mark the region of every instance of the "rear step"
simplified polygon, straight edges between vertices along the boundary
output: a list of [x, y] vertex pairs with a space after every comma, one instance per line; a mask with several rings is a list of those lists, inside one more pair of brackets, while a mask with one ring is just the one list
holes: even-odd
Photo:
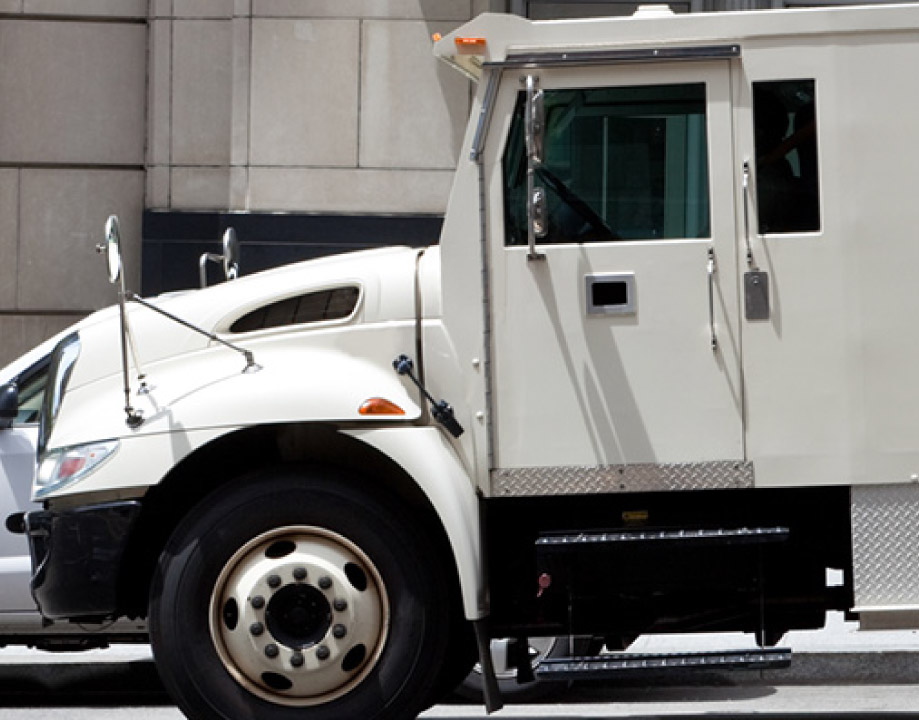
[[632, 673], [643, 673], [659, 671], [694, 670], [732, 670], [745, 669], [752, 670], [783, 669], [789, 667], [791, 660], [791, 650], [786, 648], [769, 648], [765, 649], [675, 654], [637, 654], [631, 653], [613, 654], [590, 657], [557, 658], [544, 660], [537, 666], [535, 674], [538, 679], [551, 681], [584, 679], [588, 680], [605, 679]]

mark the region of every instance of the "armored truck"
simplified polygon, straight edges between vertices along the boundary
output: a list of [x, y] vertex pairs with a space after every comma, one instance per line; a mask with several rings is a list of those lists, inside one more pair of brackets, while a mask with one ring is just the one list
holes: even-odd
[[[541, 678], [607, 677], [635, 667], [775, 667], [791, 661], [779, 641], [791, 629], [820, 628], [828, 611], [842, 611], [866, 628], [919, 627], [919, 391], [914, 362], [919, 350], [919, 207], [911, 181], [919, 160], [919, 96], [913, 89], [919, 60], [919, 5], [679, 15], [653, 5], [628, 18], [537, 22], [486, 14], [436, 41], [433, 53], [477, 82], [473, 109], [438, 245], [422, 249], [392, 248], [295, 264], [172, 297], [143, 299], [119, 286], [120, 310], [88, 319], [54, 351], [41, 418], [34, 500], [43, 504], [20, 522], [32, 549], [34, 594], [48, 620], [147, 619], [156, 662], [168, 690], [189, 718], [410, 718], [434, 702], [480, 661], [485, 680], [494, 679], [488, 649], [491, 638], [513, 638], [521, 676], [528, 672], [526, 637], [594, 638], [603, 654], [551, 659], [535, 669]], [[749, 632], [749, 651], [634, 658], [626, 649], [640, 634]], [[120, 282], [119, 230], [111, 222], [105, 242], [111, 280]], [[485, 682], [489, 710], [501, 707], [493, 682]]]

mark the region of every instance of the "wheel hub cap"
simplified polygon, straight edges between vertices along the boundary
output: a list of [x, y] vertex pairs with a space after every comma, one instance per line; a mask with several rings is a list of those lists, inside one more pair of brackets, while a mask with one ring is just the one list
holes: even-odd
[[211, 599], [210, 628], [216, 650], [227, 671], [249, 691], [276, 704], [302, 706], [328, 702], [348, 692], [373, 669], [385, 644], [389, 622], [388, 597], [378, 571], [366, 555], [348, 539], [320, 528], [298, 526], [278, 529], [251, 540], [232, 557], [219, 576]]

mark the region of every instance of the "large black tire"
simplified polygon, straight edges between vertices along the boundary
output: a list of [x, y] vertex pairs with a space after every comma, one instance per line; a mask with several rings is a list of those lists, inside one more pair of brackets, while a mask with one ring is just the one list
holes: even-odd
[[443, 569], [450, 559], [434, 557], [433, 546], [403, 507], [370, 493], [357, 479], [340, 473], [314, 469], [303, 471], [281, 470], [244, 477], [204, 499], [177, 528], [162, 554], [151, 589], [149, 624], [154, 654], [163, 682], [180, 709], [192, 720], [316, 720], [413, 718], [437, 699], [448, 654], [451, 601]]

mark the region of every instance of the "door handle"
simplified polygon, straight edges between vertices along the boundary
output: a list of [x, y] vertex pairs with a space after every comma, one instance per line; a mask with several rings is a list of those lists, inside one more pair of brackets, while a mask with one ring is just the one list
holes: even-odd
[[715, 255], [713, 247], [709, 247], [707, 255], [708, 293], [709, 307], [709, 320], [711, 344], [711, 348], [714, 353], [718, 348], [718, 343], [715, 330], [714, 297], [715, 292], [714, 284], [715, 274], [717, 270]]

